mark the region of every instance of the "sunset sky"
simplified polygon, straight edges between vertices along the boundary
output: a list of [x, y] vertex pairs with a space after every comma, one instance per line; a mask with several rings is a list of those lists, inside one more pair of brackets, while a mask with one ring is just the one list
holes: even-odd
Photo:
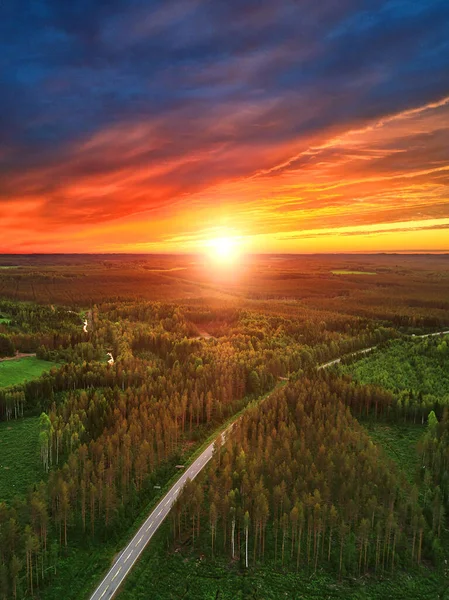
[[250, 252], [449, 251], [449, 0], [277, 0], [173, 0], [153, 1], [87, 0], [2, 0], [0, 7], [0, 252], [195, 252], [213, 237], [233, 237]]

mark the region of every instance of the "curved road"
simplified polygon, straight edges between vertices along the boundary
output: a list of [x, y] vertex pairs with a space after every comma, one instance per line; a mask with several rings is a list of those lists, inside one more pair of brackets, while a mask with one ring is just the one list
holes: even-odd
[[[170, 489], [154, 509], [125, 548], [118, 556], [113, 565], [89, 600], [109, 600], [114, 596], [128, 574], [156, 531], [164, 520], [188, 479], [193, 480], [196, 476], [212, 458], [214, 443], [213, 441], [190, 466], [186, 469], [182, 475]], [[340, 362], [341, 357], [317, 367], [320, 369], [327, 368]], [[432, 336], [449, 334], [449, 330], [432, 334], [428, 334], [414, 337], [423, 338]], [[221, 434], [223, 441], [232, 428], [239, 417]], [[375, 349], [376, 345], [351, 354], [365, 354]]]

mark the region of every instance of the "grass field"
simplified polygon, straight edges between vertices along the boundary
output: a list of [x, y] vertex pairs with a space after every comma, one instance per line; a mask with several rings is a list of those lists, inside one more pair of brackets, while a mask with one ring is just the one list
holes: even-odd
[[11, 360], [7, 360], [0, 362], [0, 387], [5, 387], [21, 383], [27, 380], [29, 381], [38, 377], [45, 371], [49, 370], [54, 366], [58, 366], [58, 364], [53, 362], [41, 360], [33, 356]]
[[37, 416], [29, 418], [0, 423], [0, 501], [10, 501], [16, 495], [23, 496], [31, 485], [39, 481], [44, 475], [40, 461], [38, 437], [39, 433], [39, 425]]
[[374, 272], [365, 271], [345, 270], [332, 270], [331, 273], [337, 275], [375, 275], [378, 273]]
[[415, 480], [416, 471], [418, 464], [418, 456], [416, 450], [417, 443], [425, 430], [425, 425], [417, 424], [398, 424], [379, 422], [364, 423], [368, 433], [375, 443], [381, 446], [391, 459], [395, 461], [399, 467], [405, 474], [412, 484]]

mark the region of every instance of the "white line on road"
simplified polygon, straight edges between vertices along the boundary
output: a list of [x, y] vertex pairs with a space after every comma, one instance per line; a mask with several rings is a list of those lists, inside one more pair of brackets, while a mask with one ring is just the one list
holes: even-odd
[[124, 561], [126, 563], [128, 559], [129, 559], [132, 554], [133, 551], [131, 550], [127, 556]]
[[101, 600], [101, 599], [105, 594], [108, 589], [109, 589], [109, 585], [108, 585], [103, 592], [100, 597], [99, 600]]
[[122, 567], [120, 567], [112, 578], [111, 582], [112, 580], [113, 582], [118, 575], [122, 569]]

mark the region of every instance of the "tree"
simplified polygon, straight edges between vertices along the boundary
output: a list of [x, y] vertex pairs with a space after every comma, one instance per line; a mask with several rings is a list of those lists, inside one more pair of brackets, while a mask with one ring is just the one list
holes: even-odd
[[261, 391], [261, 386], [259, 374], [254, 370], [253, 370], [249, 373], [248, 378], [248, 392], [257, 396], [260, 395]]
[[211, 532], [212, 555], [214, 555], [214, 543], [216, 531], [217, 517], [217, 511], [216, 506], [214, 502], [213, 501], [210, 505], [209, 513]]
[[14, 356], [15, 352], [15, 347], [10, 337], [4, 334], [0, 333], [0, 357], [10, 356]]
[[20, 572], [22, 566], [20, 561], [17, 556], [13, 553], [10, 564], [10, 573], [12, 585], [13, 594], [14, 598], [17, 598], [17, 584], [18, 576]]
[[249, 527], [250, 519], [248, 510], [247, 512], [246, 510], [244, 517], [245, 542], [245, 565], [247, 569], [248, 567], [248, 547]]

